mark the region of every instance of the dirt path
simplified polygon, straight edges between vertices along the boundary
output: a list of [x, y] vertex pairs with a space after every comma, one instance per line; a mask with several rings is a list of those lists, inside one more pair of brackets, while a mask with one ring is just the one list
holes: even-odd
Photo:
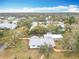
[[44, 55], [43, 55], [39, 58], [42, 59], [44, 58]]
[[68, 50], [58, 49], [54, 49], [55, 52], [62, 52], [71, 51], [73, 50]]

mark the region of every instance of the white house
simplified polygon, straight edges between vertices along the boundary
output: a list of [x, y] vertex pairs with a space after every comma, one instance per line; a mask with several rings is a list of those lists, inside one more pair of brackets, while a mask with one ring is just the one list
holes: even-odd
[[53, 46], [52, 47], [52, 48], [55, 47], [55, 43], [53, 39], [54, 38], [48, 37], [44, 38], [46, 37], [42, 38], [36, 37], [32, 37], [31, 39], [30, 37], [29, 43], [29, 47], [32, 48], [40, 48], [40, 46], [45, 44]]
[[64, 37], [60, 34], [53, 34], [49, 32], [46, 34], [44, 34], [44, 37], [52, 37], [54, 41], [55, 40], [58, 40], [63, 38]]
[[13, 24], [7, 23], [0, 23], [0, 28], [4, 29], [2, 28], [14, 29], [18, 26], [17, 25], [12, 23]]
[[6, 18], [9, 20], [14, 20], [16, 18], [11, 16]]
[[14, 24], [17, 24], [18, 20], [15, 20], [11, 22]]
[[45, 37], [40, 37], [40, 38], [37, 36], [32, 36], [29, 40], [29, 47], [32, 48], [39, 48], [40, 46], [45, 44], [53, 46], [52, 47], [52, 48], [56, 46], [55, 43], [55, 41], [63, 38], [64, 37], [60, 34], [53, 34], [49, 32], [48, 33], [43, 36]]
[[58, 22], [57, 26], [61, 26], [62, 27], [61, 31], [65, 31], [65, 26], [64, 22]]

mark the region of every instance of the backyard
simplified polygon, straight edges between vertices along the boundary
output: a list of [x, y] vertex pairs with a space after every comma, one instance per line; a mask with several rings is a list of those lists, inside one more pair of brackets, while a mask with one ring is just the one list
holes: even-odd
[[[28, 40], [26, 39], [27, 40], [22, 40], [21, 44], [18, 44], [20, 45], [15, 48], [8, 49], [1, 53], [0, 54], [0, 59], [14, 59], [16, 57], [18, 59], [30, 59], [28, 58], [35, 59], [40, 59], [41, 55], [40, 53], [39, 55], [39, 49], [28, 49]], [[79, 58], [79, 54], [73, 54], [70, 56], [69, 57], [65, 56], [63, 52], [54, 52], [50, 55], [49, 59], [60, 59], [58, 58], [63, 59], [79, 59], [78, 56]], [[59, 42], [57, 45], [60, 44]], [[43, 58], [46, 59], [46, 58], [47, 57]]]

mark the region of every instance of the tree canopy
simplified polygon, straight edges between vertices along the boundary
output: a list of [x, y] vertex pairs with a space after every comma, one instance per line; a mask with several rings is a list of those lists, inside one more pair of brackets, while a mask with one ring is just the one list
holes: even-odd
[[48, 31], [47, 30], [44, 26], [40, 25], [38, 25], [30, 31], [30, 34], [40, 35], [39, 36], [44, 34]]
[[71, 50], [74, 52], [79, 52], [79, 30], [75, 30], [77, 31], [73, 31], [72, 33], [66, 32], [64, 35], [64, 39], [63, 37], [64, 41], [63, 39], [63, 44], [62, 44], [64, 49]]
[[29, 19], [22, 19], [17, 23], [19, 27], [25, 26], [29, 28], [31, 27], [31, 20]]
[[52, 45], [43, 44], [45, 45], [41, 45], [39, 51], [42, 55], [43, 53], [45, 57], [46, 55], [47, 59], [49, 57], [52, 52], [53, 54], [53, 50], [51, 46]]
[[76, 22], [76, 19], [72, 16], [67, 18], [66, 17], [65, 23], [67, 23], [71, 25]]

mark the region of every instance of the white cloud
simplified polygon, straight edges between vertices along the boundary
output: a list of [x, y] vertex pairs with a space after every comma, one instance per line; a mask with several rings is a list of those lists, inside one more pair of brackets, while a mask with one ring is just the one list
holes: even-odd
[[69, 5], [68, 10], [67, 8], [66, 12], [79, 12], [79, 7], [76, 5]]
[[0, 13], [3, 12], [79, 12], [79, 7], [76, 5], [71, 5], [67, 6], [61, 6], [49, 7], [43, 7], [33, 8], [29, 8], [17, 9], [7, 9], [3, 10], [5, 9], [0, 9]]

